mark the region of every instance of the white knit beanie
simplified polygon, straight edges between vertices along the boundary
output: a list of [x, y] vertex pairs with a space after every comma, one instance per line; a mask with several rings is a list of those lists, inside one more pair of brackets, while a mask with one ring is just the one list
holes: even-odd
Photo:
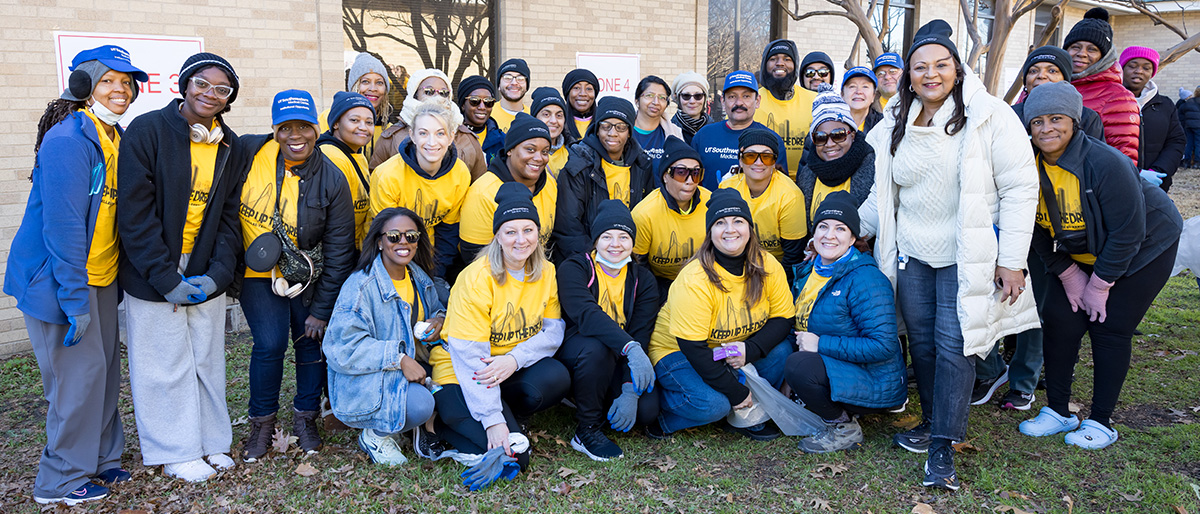
[[810, 133], [815, 132], [817, 127], [825, 121], [839, 121], [844, 123], [853, 130], [857, 130], [857, 125], [851, 113], [849, 106], [838, 92], [830, 84], [820, 83], [818, 87], [818, 94], [812, 105], [812, 124], [810, 128]]
[[709, 91], [709, 87], [707, 79], [701, 74], [694, 71], [688, 71], [677, 76], [672, 85], [672, 90], [675, 96], [675, 99], [678, 103], [678, 95], [680, 90], [687, 85], [694, 84], [701, 87], [707, 98]]
[[407, 125], [411, 127], [415, 110], [423, 102], [416, 99], [417, 87], [429, 77], [437, 77], [443, 80], [450, 91], [450, 95], [446, 98], [436, 95], [424, 100], [444, 103], [451, 112], [452, 129], [457, 129], [463, 122], [463, 117], [459, 108], [452, 100], [454, 96], [450, 80], [444, 72], [436, 69], [423, 69], [415, 72], [407, 79], [406, 88], [407, 94], [401, 108], [400, 119]]

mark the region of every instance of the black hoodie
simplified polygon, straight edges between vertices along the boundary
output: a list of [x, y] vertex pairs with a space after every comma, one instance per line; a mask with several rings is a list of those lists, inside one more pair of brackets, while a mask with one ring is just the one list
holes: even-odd
[[[566, 166], [559, 172], [558, 181], [559, 192], [557, 203], [555, 225], [553, 231], [556, 250], [554, 256], [558, 264], [577, 253], [583, 253], [591, 250], [594, 242], [589, 235], [589, 229], [601, 202], [610, 197], [602, 164], [602, 160], [608, 160], [608, 153], [596, 135], [598, 123], [593, 122], [584, 138], [568, 147], [569, 157]], [[651, 160], [631, 135], [627, 141], [622, 160], [630, 168], [629, 205], [631, 209], [655, 189]]]
[[[778, 39], [768, 43], [763, 52], [759, 76], [760, 84], [766, 89], [777, 99], [781, 101], [785, 100], [788, 93], [792, 91], [798, 79], [799, 64], [798, 51], [795, 42], [787, 39]], [[775, 54], [785, 54], [791, 58], [795, 66], [792, 73], [782, 79], [776, 79], [767, 67], [768, 61]]]

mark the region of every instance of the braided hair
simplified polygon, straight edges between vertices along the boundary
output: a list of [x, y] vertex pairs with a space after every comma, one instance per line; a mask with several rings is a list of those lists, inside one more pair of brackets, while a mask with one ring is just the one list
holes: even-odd
[[46, 133], [55, 125], [64, 120], [74, 112], [78, 110], [87, 107], [85, 101], [75, 101], [58, 98], [49, 102], [45, 111], [39, 121], [35, 145], [35, 154], [40, 150], [40, 146]]

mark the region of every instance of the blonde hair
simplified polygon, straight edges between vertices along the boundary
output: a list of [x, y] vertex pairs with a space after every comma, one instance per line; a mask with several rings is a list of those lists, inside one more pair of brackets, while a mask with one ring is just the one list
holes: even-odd
[[[503, 249], [498, 239], [494, 237], [476, 256], [476, 260], [487, 259], [490, 274], [499, 285], [503, 285], [508, 277], [508, 273], [505, 265]], [[546, 252], [539, 240], [532, 254], [526, 259], [524, 270], [527, 276], [527, 281], [535, 282], [541, 279], [543, 266], [547, 261]]]
[[422, 116], [430, 116], [434, 118], [443, 125], [449, 138], [453, 141], [458, 125], [454, 123], [454, 115], [448, 106], [440, 102], [434, 101], [422, 101], [412, 110], [411, 119], [405, 121], [415, 132], [415, 123], [416, 119]]

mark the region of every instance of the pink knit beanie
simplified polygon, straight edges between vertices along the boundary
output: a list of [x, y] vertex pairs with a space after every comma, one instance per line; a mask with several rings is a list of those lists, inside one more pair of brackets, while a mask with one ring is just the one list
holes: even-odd
[[1121, 54], [1119, 58], [1119, 65], [1123, 68], [1128, 61], [1135, 58], [1143, 58], [1149, 60], [1152, 64], [1153, 71], [1152, 76], [1157, 74], [1160, 58], [1159, 52], [1151, 48], [1138, 46], [1129, 46]]

